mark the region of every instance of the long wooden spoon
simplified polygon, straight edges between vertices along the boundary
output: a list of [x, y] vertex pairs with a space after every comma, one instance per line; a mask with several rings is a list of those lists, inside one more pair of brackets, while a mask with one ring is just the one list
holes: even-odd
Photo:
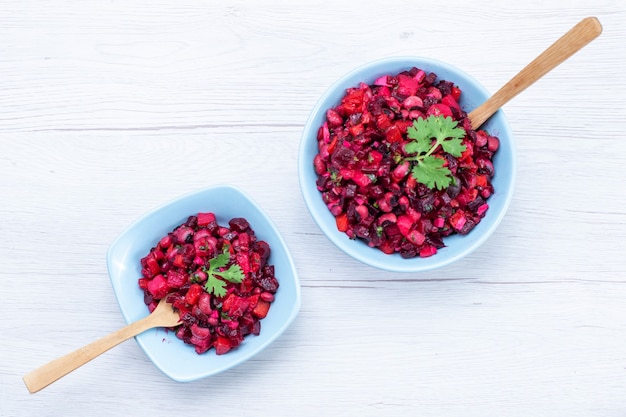
[[487, 100], [468, 115], [472, 128], [477, 129], [502, 106], [543, 76], [575, 53], [601, 34], [602, 27], [598, 19], [594, 17], [588, 17], [582, 20], [525, 67], [507, 83]]
[[31, 394], [39, 391], [64, 376], [124, 341], [149, 329], [157, 327], [173, 327], [180, 323], [179, 315], [164, 298], [149, 316], [128, 325], [102, 338], [75, 351], [48, 363], [32, 371], [23, 377], [26, 386]]

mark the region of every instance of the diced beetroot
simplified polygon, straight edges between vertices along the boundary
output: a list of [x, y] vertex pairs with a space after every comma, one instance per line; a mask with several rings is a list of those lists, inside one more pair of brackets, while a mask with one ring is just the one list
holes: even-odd
[[402, 141], [403, 140], [402, 135], [402, 133], [398, 126], [394, 125], [392, 125], [386, 130], [385, 135], [385, 139], [390, 143], [397, 143]]
[[379, 86], [385, 86], [389, 87], [392, 85], [388, 83], [388, 76], [386, 75], [376, 79], [373, 84]]
[[389, 240], [383, 240], [378, 247], [383, 253], [387, 254], [391, 254], [395, 252], [395, 248], [391, 243]]
[[376, 115], [375, 121], [377, 129], [384, 132], [385, 131], [391, 127], [392, 123], [390, 119], [386, 114], [382, 113], [377, 116]]
[[222, 303], [222, 311], [227, 312], [229, 312], [235, 300], [236, 295], [232, 293], [231, 293], [226, 296]]
[[185, 296], [185, 302], [190, 305], [196, 305], [200, 296], [203, 292], [204, 290], [202, 286], [194, 283], [189, 288]]
[[458, 102], [462, 93], [461, 89], [456, 86], [455, 86], [451, 88], [451, 93], [454, 99]]
[[230, 339], [226, 338], [227, 337], [218, 336], [215, 341], [214, 343], [214, 347], [217, 355], [221, 355], [226, 353], [232, 349], [232, 345]]
[[244, 274], [249, 274], [251, 269], [250, 267], [250, 263], [249, 256], [247, 252], [238, 252], [236, 255], [236, 261], [237, 263], [241, 268]]
[[172, 255], [171, 261], [174, 266], [178, 268], [184, 268], [188, 265], [187, 264], [185, 257], [180, 253], [176, 253], [173, 257]]
[[489, 183], [489, 181], [486, 175], [476, 175], [476, 187], [480, 188], [484, 188], [488, 187]]
[[258, 304], [256, 306], [252, 311], [253, 315], [261, 319], [266, 317], [268, 313], [270, 306], [270, 302], [262, 300], [259, 300]]
[[207, 338], [203, 339], [193, 336], [189, 339], [189, 343], [194, 345], [195, 350], [197, 354], [201, 354], [204, 353], [210, 349], [212, 345], [212, 340], [211, 338]]
[[409, 175], [406, 177], [405, 184], [405, 189], [410, 190], [414, 190], [417, 186], [417, 181], [413, 175]]
[[254, 309], [258, 303], [260, 299], [260, 292], [259, 292], [248, 297], [247, 302], [248, 300], [248, 305], [249, 309]]
[[213, 310], [209, 317], [208, 316], [207, 323], [211, 326], [216, 327], [219, 323], [220, 312], [216, 309], [217, 310]]
[[193, 335], [200, 339], [206, 339], [210, 337], [210, 329], [206, 327], [200, 327], [197, 323], [193, 323], [191, 327], [191, 331]]
[[452, 117], [453, 115], [451, 108], [447, 105], [446, 104], [438, 103], [439, 104], [434, 104], [429, 107], [426, 113], [429, 117], [430, 115], [437, 116], [442, 115], [445, 117]]
[[401, 164], [398, 165], [392, 172], [392, 177], [394, 181], [398, 182], [404, 179], [407, 175], [409, 173], [410, 165], [409, 161], [406, 161]]
[[429, 245], [420, 250], [419, 255], [421, 257], [426, 258], [424, 257], [429, 257], [436, 254], [437, 252], [437, 248], [433, 246]]
[[384, 155], [380, 152], [376, 150], [371, 150], [368, 155], [368, 162], [375, 165], [380, 164], [380, 163], [383, 159]]
[[211, 314], [213, 310], [212, 311], [211, 302], [211, 294], [208, 293], [204, 291], [198, 297], [197, 305], [201, 312], [207, 316]]
[[348, 224], [349, 224], [347, 215], [346, 213], [342, 213], [342, 214], [336, 217], [336, 224], [339, 231], [344, 232], [348, 230]]
[[465, 214], [462, 210], [457, 210], [450, 218], [449, 220], [452, 227], [457, 230], [461, 230], [467, 221]]
[[397, 78], [398, 79], [397, 90], [398, 94], [405, 96], [414, 96], [417, 92], [419, 85], [418, 81], [414, 78], [410, 76], [402, 74], [399, 74]]
[[249, 306], [249, 302], [247, 297], [240, 297], [236, 296], [233, 300], [232, 305], [228, 311], [230, 318], [239, 318], [245, 313]]
[[401, 215], [397, 217], [397, 221], [396, 223], [399, 229], [401, 234], [406, 237], [408, 234], [411, 228], [413, 227], [414, 223], [411, 217], [407, 215]]
[[341, 105], [347, 115], [350, 115], [360, 111], [362, 107], [364, 94], [363, 90], [357, 89], [352, 89], [342, 100]]
[[408, 216], [410, 217], [413, 222], [417, 222], [421, 219], [422, 215], [423, 214], [412, 207], [408, 207], [405, 211]]
[[250, 224], [249, 223], [246, 219], [241, 217], [236, 217], [238, 218], [232, 218], [229, 222], [230, 230], [239, 234], [245, 232], [250, 228]]
[[186, 282], [188, 278], [185, 274], [176, 270], [170, 270], [166, 273], [167, 281], [167, 285], [171, 288], [179, 288], [183, 286]]
[[371, 180], [369, 176], [366, 174], [360, 171], [354, 171], [352, 178], [352, 179], [357, 185], [361, 187], [365, 187], [371, 184]]
[[345, 179], [349, 180], [353, 179], [355, 171], [353, 170], [355, 169], [344, 168], [340, 168], [339, 173], [340, 171], [340, 176]]
[[424, 243], [425, 239], [425, 235], [418, 231], [414, 229], [408, 232], [406, 237], [412, 244], [419, 247], [420, 246]]
[[170, 293], [167, 298], [168, 302], [172, 303], [173, 307], [179, 310], [179, 312], [186, 311], [184, 312], [189, 311], [189, 309], [186, 304], [184, 295], [181, 295], [177, 293]]
[[258, 253], [260, 256], [263, 262], [264, 262], [269, 258], [271, 253], [271, 249], [269, 245], [266, 241], [262, 240], [257, 240], [254, 245], [253, 249], [254, 253]]
[[474, 145], [470, 142], [466, 141], [465, 140], [463, 144], [464, 144], [466, 148], [463, 152], [460, 158], [458, 159], [459, 163], [466, 164], [471, 166], [474, 162], [473, 160], [474, 156]]
[[214, 213], [208, 212], [206, 213], [198, 213], [197, 216], [197, 224], [199, 227], [203, 227], [208, 225], [213, 222], [216, 222], [216, 217]]
[[398, 120], [395, 122], [395, 126], [397, 127], [401, 134], [404, 141], [404, 138], [407, 133], [407, 129], [414, 124], [413, 123], [413, 122], [409, 120]]
[[327, 148], [327, 155], [321, 155], [326, 159], [328, 159], [331, 154], [333, 153], [336, 148], [338, 142], [338, 138], [336, 135], [330, 142]]
[[351, 126], [348, 128], [348, 132], [353, 136], [356, 137], [360, 135], [364, 132], [364, 128], [363, 124], [356, 124], [358, 125]]
[[454, 109], [460, 110], [460, 107], [457, 101], [452, 94], [450, 94], [443, 97], [442, 96], [441, 103], [445, 105], [446, 105], [451, 108], [456, 108]]
[[251, 252], [249, 256], [249, 258], [250, 272], [255, 273], [259, 271], [262, 266], [264, 262], [264, 260], [258, 252]]
[[159, 300], [165, 297], [169, 291], [169, 286], [168, 288], [167, 282], [164, 276], [160, 274], [158, 274], [148, 282], [147, 287], [148, 290], [155, 300]]
[[161, 269], [159, 264], [157, 260], [152, 256], [150, 256], [146, 258], [145, 265], [151, 275], [150, 277], [152, 277], [160, 273]]
[[376, 204], [381, 211], [385, 213], [389, 213], [393, 211], [394, 207], [392, 203], [393, 199], [395, 199], [395, 195], [394, 197], [392, 193], [386, 193], [385, 195], [376, 201]]

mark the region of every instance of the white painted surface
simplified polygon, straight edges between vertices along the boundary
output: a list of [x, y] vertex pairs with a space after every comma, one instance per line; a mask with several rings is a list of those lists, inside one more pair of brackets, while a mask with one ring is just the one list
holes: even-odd
[[[615, 1], [467, 1], [385, 3], [370, 1], [321, 2], [257, 1], [183, 1], [7, 1], [0, 5], [0, 275], [4, 319], [0, 341], [0, 416], [201, 415], [240, 416], [626, 416], [626, 170], [626, 78], [626, 4]], [[322, 236], [303, 205], [295, 170], [301, 129], [314, 102], [334, 80], [359, 64], [388, 55], [422, 55], [448, 61], [472, 74], [492, 92], [584, 16], [596, 15], [605, 27], [602, 36], [504, 107], [517, 141], [519, 156], [518, 184], [511, 209], [496, 233], [470, 257], [442, 270], [416, 275], [378, 271], [350, 260]], [[124, 325], [109, 282], [104, 259], [106, 248], [125, 227], [148, 210], [186, 192], [225, 181], [244, 188], [271, 215], [291, 248], [302, 282], [303, 310], [290, 329], [264, 353], [231, 371], [193, 383], [179, 384], [160, 374], [133, 340], [129, 341], [33, 396], [27, 393], [21, 375]]]

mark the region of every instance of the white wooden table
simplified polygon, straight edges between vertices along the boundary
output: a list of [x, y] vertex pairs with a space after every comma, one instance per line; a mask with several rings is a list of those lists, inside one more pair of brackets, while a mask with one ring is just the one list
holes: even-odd
[[[626, 92], [626, 3], [576, 0], [405, 2], [346, 1], [342, 2], [238, 1], [95, 1], [4, 1], [0, 6], [0, 272], [3, 323], [0, 335], [0, 416], [438, 416], [607, 416], [626, 416]], [[514, 201], [496, 233], [474, 254], [444, 269], [420, 274], [389, 273], [364, 266], [344, 255], [321, 234], [305, 207], [298, 187], [296, 159], [302, 127], [315, 101], [335, 79], [362, 63], [385, 56], [422, 55], [447, 61], [471, 73], [492, 92], [583, 17], [596, 15], [605, 27], [602, 36], [504, 107], [517, 141], [519, 169]], [[25, 373], [124, 325], [107, 273], [104, 257], [108, 245], [130, 223], [149, 210], [187, 192], [224, 181], [241, 187], [270, 213], [292, 251], [302, 284], [303, 304], [298, 318], [282, 337], [254, 359], [227, 372], [192, 383], [179, 384], [159, 373], [134, 341], [128, 341], [37, 394], [29, 395], [21, 379]]]

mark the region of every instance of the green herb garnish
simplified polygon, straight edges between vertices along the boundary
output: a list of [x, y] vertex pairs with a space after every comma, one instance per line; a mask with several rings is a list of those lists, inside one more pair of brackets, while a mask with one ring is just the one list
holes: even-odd
[[226, 247], [221, 254], [209, 260], [209, 268], [204, 270], [206, 271], [208, 277], [205, 286], [206, 291], [220, 297], [226, 295], [226, 281], [233, 283], [241, 283], [245, 276], [241, 268], [238, 264], [234, 263], [228, 268], [224, 270], [220, 270], [227, 266], [230, 260], [230, 253]]
[[444, 151], [455, 157], [460, 157], [467, 147], [461, 142], [466, 134], [464, 129], [457, 126], [458, 122], [449, 117], [439, 115], [415, 120], [412, 126], [407, 129], [407, 137], [413, 140], [405, 145], [406, 153], [412, 155], [404, 159], [409, 161], [416, 162], [413, 166], [411, 174], [416, 180], [432, 189], [436, 188], [442, 190], [446, 188], [454, 181], [449, 169], [444, 166], [444, 160], [432, 155], [440, 146]]

